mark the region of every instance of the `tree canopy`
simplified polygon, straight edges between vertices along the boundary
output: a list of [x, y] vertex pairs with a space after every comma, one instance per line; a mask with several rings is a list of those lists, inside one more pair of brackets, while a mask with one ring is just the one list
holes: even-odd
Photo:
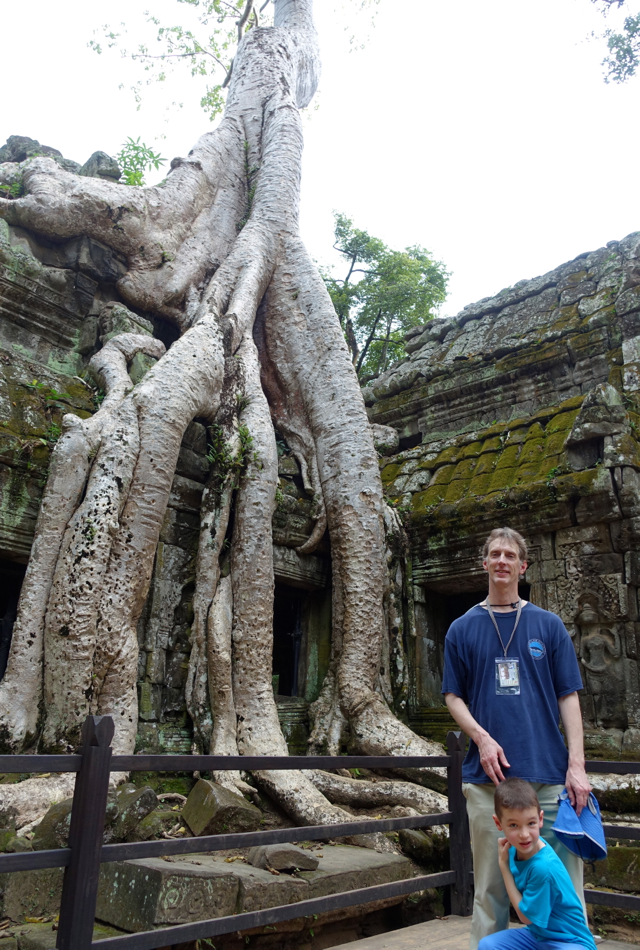
[[404, 354], [404, 334], [412, 327], [423, 324], [434, 317], [446, 297], [449, 274], [443, 263], [435, 260], [428, 250], [418, 245], [408, 247], [401, 251], [391, 249], [381, 240], [354, 226], [352, 220], [342, 213], [335, 213], [335, 248], [344, 260], [346, 269], [342, 278], [335, 275], [335, 269], [324, 271], [323, 276], [341, 323], [354, 365], [361, 379], [377, 374]]
[[[223, 111], [226, 91], [232, 74], [235, 51], [243, 36], [254, 28], [271, 24], [273, 20], [273, 0], [176, 0], [188, 8], [180, 18], [182, 23], [166, 25], [155, 15], [146, 12], [147, 24], [154, 36], [155, 46], [142, 42], [132, 49], [127, 47], [128, 24], [121, 23], [115, 29], [107, 23], [94, 33], [103, 39], [91, 39], [88, 45], [99, 54], [103, 52], [103, 46], [120, 49], [121, 55], [139, 63], [145, 76], [135, 82], [131, 89], [139, 107], [142, 100], [144, 86], [159, 81], [165, 81], [174, 68], [188, 68], [193, 77], [203, 77], [206, 83], [200, 104], [211, 120], [215, 120]], [[358, 16], [377, 6], [380, 0], [335, 0], [336, 8], [348, 8], [352, 16], [348, 28], [350, 49], [357, 49], [365, 45], [363, 28]]]
[[[635, 76], [640, 62], [640, 11], [625, 17], [621, 30], [617, 31], [607, 27], [603, 35], [606, 40], [609, 53], [602, 62], [605, 69], [605, 81], [622, 83]], [[614, 8], [619, 9], [626, 5], [626, 0], [592, 0], [592, 2], [601, 6], [602, 11], [605, 16]]]

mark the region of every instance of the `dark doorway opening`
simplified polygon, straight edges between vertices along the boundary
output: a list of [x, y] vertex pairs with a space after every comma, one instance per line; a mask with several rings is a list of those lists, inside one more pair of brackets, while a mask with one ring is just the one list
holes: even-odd
[[[485, 599], [487, 591], [484, 589], [481, 591], [462, 592], [454, 596], [450, 595], [444, 597], [444, 619], [445, 627], [444, 632], [445, 636], [449, 627], [454, 620], [460, 617], [477, 604], [481, 602]], [[530, 593], [530, 585], [524, 582], [519, 585], [518, 591], [521, 598], [528, 600]]]
[[26, 569], [26, 565], [0, 560], [0, 679], [2, 679], [6, 670], [20, 592]]
[[302, 617], [305, 592], [276, 585], [274, 601], [273, 650], [273, 663], [272, 670], [274, 677], [278, 677], [274, 684], [279, 695], [284, 696], [299, 696], [299, 670], [303, 633]]

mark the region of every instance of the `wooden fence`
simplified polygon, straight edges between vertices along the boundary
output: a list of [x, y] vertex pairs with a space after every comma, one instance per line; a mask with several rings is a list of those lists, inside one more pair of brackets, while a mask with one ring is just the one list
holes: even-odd
[[[65, 867], [56, 950], [88, 950], [91, 946], [105, 950], [152, 950], [280, 922], [444, 886], [450, 887], [451, 913], [467, 917], [472, 911], [473, 876], [468, 824], [462, 786], [462, 767], [466, 740], [460, 732], [449, 732], [447, 739], [448, 755], [388, 757], [358, 756], [301, 756], [279, 757], [184, 755], [112, 755], [113, 720], [109, 717], [88, 717], [83, 726], [81, 751], [76, 755], [22, 755], [0, 756], [0, 773], [78, 773], [74, 791], [68, 848], [0, 855], [0, 873]], [[317, 840], [410, 828], [424, 828], [449, 824], [450, 870], [261, 910], [100, 940], [94, 943], [92, 939], [101, 863], [224, 850], [278, 843]], [[372, 819], [334, 824], [190, 838], [103, 845], [103, 836], [110, 773], [139, 771], [292, 770], [359, 768], [447, 768], [448, 808], [447, 813], [395, 819]], [[585, 889], [586, 902], [640, 911], [640, 897]], [[588, 762], [589, 772], [640, 773], [640, 763]], [[640, 840], [640, 828], [604, 825], [607, 837]]]

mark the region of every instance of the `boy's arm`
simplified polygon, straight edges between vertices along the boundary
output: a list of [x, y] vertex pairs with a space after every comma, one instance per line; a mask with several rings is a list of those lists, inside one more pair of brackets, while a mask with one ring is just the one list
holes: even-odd
[[514, 878], [509, 865], [509, 843], [505, 837], [498, 839], [498, 851], [499, 865], [509, 898], [520, 921], [526, 925], [532, 923], [522, 912], [519, 907], [522, 900], [522, 895], [516, 886]]

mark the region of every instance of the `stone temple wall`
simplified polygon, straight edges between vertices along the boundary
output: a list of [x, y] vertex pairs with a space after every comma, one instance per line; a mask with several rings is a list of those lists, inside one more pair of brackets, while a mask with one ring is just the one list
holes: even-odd
[[438, 320], [408, 335], [408, 356], [364, 389], [371, 421], [397, 428], [402, 452], [382, 460], [382, 477], [388, 497], [404, 514], [411, 538], [416, 627], [416, 655], [412, 715], [417, 729], [434, 730], [439, 720], [443, 641], [448, 623], [480, 600], [487, 588], [479, 551], [490, 529], [507, 523], [526, 535], [531, 551], [525, 591], [533, 602], [560, 614], [573, 639], [584, 679], [583, 707], [590, 755], [640, 754], [640, 709], [638, 591], [640, 581], [640, 233], [582, 256], [535, 280], [524, 281], [463, 310], [456, 318]]

